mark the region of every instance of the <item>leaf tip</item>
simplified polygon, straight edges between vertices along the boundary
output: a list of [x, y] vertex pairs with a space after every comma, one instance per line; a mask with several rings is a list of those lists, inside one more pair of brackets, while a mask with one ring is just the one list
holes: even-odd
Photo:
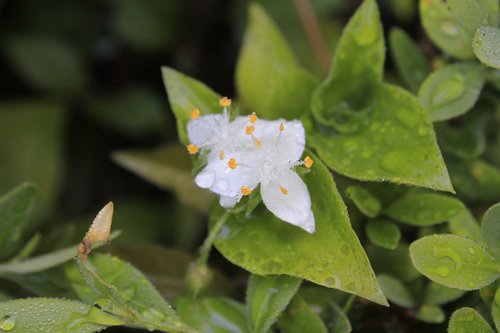
[[114, 208], [113, 202], [108, 202], [99, 212], [94, 219], [90, 227], [82, 241], [78, 247], [78, 252], [79, 256], [85, 258], [91, 251], [93, 246], [109, 242], [110, 237], [110, 233]]

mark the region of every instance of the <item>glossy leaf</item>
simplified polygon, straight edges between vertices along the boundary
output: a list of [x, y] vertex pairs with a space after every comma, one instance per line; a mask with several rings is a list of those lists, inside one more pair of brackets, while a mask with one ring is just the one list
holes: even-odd
[[489, 251], [498, 259], [500, 259], [500, 203], [497, 203], [488, 209], [484, 214], [481, 226], [482, 234], [484, 240], [486, 244]]
[[458, 194], [470, 201], [475, 202], [496, 202], [500, 196], [500, 168], [499, 168], [480, 159], [471, 161], [466, 161], [459, 163], [449, 164], [449, 170]]
[[326, 333], [328, 332], [326, 327], [322, 320], [309, 306], [301, 297], [295, 296], [280, 317], [277, 323], [277, 325], [282, 332], [291, 333], [301, 333], [305, 332]]
[[177, 131], [179, 135], [179, 139], [182, 144], [188, 144], [187, 129], [187, 124], [190, 119], [190, 114], [193, 109], [198, 108], [202, 114], [217, 113], [221, 113], [221, 108], [217, 105], [221, 96], [214, 92], [204, 84], [199, 81], [185, 75], [168, 67], [162, 67], [162, 76], [167, 93], [170, 105], [177, 121]]
[[369, 191], [360, 186], [349, 186], [346, 190], [346, 194], [355, 204], [358, 209], [365, 215], [369, 217], [376, 217], [379, 213], [381, 208], [381, 204], [376, 197], [372, 195]]
[[358, 131], [347, 134], [329, 132], [319, 129], [313, 129], [306, 122], [306, 128], [310, 129], [307, 133], [309, 142], [316, 150], [324, 162], [335, 171], [343, 175], [360, 180], [383, 181], [420, 186], [440, 190], [453, 191], [449, 177], [436, 142], [435, 135], [427, 113], [414, 96], [399, 87], [383, 84], [378, 91], [377, 98], [369, 111], [360, 118]]
[[493, 27], [484, 26], [479, 28], [474, 36], [473, 43], [473, 49], [476, 56], [483, 64], [493, 68], [500, 69], [500, 56], [499, 52], [500, 46], [500, 29]]
[[246, 297], [247, 309], [247, 314], [252, 331], [258, 333], [266, 333], [284, 310], [297, 291], [302, 281], [302, 280], [284, 275], [267, 277], [255, 275], [251, 275], [248, 285]]
[[29, 298], [4, 302], [0, 303], [0, 328], [2, 332], [17, 333], [26, 333], [30, 332], [45, 333], [64, 332], [85, 333], [98, 332], [109, 326], [123, 325], [124, 323], [120, 318], [101, 311], [90, 305], [71, 300], [43, 298]]
[[500, 275], [500, 263], [496, 261], [481, 245], [470, 239], [459, 236], [447, 234], [427, 236], [412, 243], [410, 247], [410, 256], [415, 268], [430, 279], [446, 286], [463, 290], [474, 290], [479, 289], [495, 281]]
[[337, 47], [329, 75], [323, 83], [315, 90], [312, 101], [312, 112], [317, 121], [324, 125], [334, 127], [337, 131], [349, 133], [356, 130], [361, 120], [376, 101], [378, 93], [378, 86], [382, 80], [385, 55], [384, 37], [377, 4], [374, 0], [365, 0], [358, 9], [345, 28]]
[[443, 0], [420, 0], [419, 5], [421, 21], [426, 33], [435, 44], [444, 51], [459, 59], [471, 59], [473, 55], [471, 44], [472, 38], [452, 14], [447, 5]]
[[421, 84], [428, 75], [430, 71], [427, 61], [417, 45], [406, 32], [398, 28], [394, 28], [390, 30], [389, 40], [389, 44], [392, 56], [399, 73], [404, 83], [412, 92], [417, 93]]
[[458, 215], [464, 208], [463, 203], [459, 200], [449, 196], [436, 193], [420, 193], [410, 193], [402, 198], [394, 202], [384, 210], [384, 214], [400, 222], [418, 226], [426, 226], [435, 224], [446, 221]]
[[152, 149], [146, 149], [117, 151], [113, 153], [113, 158], [116, 163], [129, 170], [137, 174], [146, 180], [164, 189], [171, 190], [175, 193], [179, 201], [200, 211], [207, 212], [212, 196], [208, 191], [201, 189], [195, 185], [193, 176], [191, 171], [192, 163], [190, 158], [185, 148], [178, 145], [170, 145]]
[[249, 21], [238, 60], [236, 72], [236, 84], [242, 104], [266, 119], [274, 119], [282, 117], [288, 119], [296, 118], [308, 111], [311, 94], [318, 80], [310, 73], [300, 67], [289, 45], [273, 21], [260, 6], [254, 3], [249, 8]]
[[[242, 215], [231, 214], [215, 241], [216, 248], [230, 261], [255, 274], [264, 275], [285, 274], [305, 279], [324, 286], [352, 293], [381, 304], [386, 304], [364, 251], [349, 223], [347, 212], [328, 169], [312, 153], [306, 152], [316, 161], [310, 172], [302, 176], [309, 190], [316, 223], [316, 230], [314, 234], [309, 234], [300, 229], [278, 219], [261, 205], [247, 218]], [[217, 205], [212, 212], [210, 222], [212, 226], [226, 211]]]
[[426, 287], [423, 296], [423, 303], [430, 305], [439, 305], [448, 303], [457, 299], [464, 295], [465, 291], [449, 288], [440, 284], [431, 281]]
[[370, 241], [374, 244], [381, 247], [388, 249], [396, 249], [398, 245], [401, 238], [401, 234], [400, 230], [397, 225], [389, 221], [381, 219], [377, 219], [375, 220], [371, 220], [367, 223], [366, 228], [366, 233]]
[[34, 205], [36, 192], [35, 186], [31, 184], [25, 183], [16, 187], [1, 197], [0, 198], [0, 258], [6, 258], [13, 254], [15, 251], [20, 249], [22, 240], [28, 219]]
[[193, 327], [204, 333], [248, 333], [252, 332], [248, 329], [243, 305], [229, 299], [221, 298], [214, 298], [192, 299], [183, 297], [176, 300], [175, 305], [181, 319]]
[[446, 317], [445, 313], [441, 307], [434, 305], [429, 305], [425, 304], [418, 308], [416, 312], [415, 313], [415, 317], [420, 320], [429, 323], [434, 324], [441, 323], [445, 321]]
[[448, 329], [448, 333], [460, 333], [464, 332], [471, 333], [495, 333], [487, 322], [477, 311], [472, 308], [464, 307], [457, 310], [452, 314], [449, 324]]
[[409, 255], [409, 250], [408, 245], [404, 243], [402, 243], [394, 250], [390, 250], [375, 246], [367, 246], [367, 252], [375, 271], [379, 274], [383, 273], [394, 276], [406, 283], [413, 281], [420, 276], [419, 272], [415, 269], [410, 260]]
[[486, 73], [484, 67], [475, 63], [459, 63], [442, 67], [428, 76], [421, 86], [418, 95], [420, 101], [429, 113], [432, 120], [437, 121], [445, 120], [456, 117], [470, 110], [474, 105], [478, 98], [484, 83]]
[[389, 300], [391, 302], [405, 308], [411, 308], [415, 306], [416, 302], [413, 296], [410, 291], [403, 283], [393, 276], [381, 274], [376, 277], [384, 293]]
[[473, 36], [478, 28], [483, 25], [488, 25], [495, 26], [498, 24], [499, 16], [499, 5], [497, 0], [478, 0], [474, 1], [454, 0], [445, 0], [450, 10], [461, 26], [465, 28], [469, 36]]

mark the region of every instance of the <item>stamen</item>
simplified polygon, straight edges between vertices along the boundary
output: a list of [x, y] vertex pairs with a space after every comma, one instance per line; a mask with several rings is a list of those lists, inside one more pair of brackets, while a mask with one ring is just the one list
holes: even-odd
[[255, 143], [258, 149], [260, 149], [262, 145], [262, 142], [260, 140], [256, 139], [255, 138]]
[[219, 100], [219, 105], [223, 107], [230, 107], [231, 105], [231, 99], [226, 98], [228, 97], [224, 97]]
[[200, 110], [197, 108], [196, 108], [191, 111], [190, 118], [193, 120], [197, 119], [200, 115]]
[[236, 169], [237, 165], [236, 160], [235, 158], [230, 158], [228, 162], [228, 166], [232, 169]]
[[254, 111], [253, 113], [249, 115], [250, 121], [251, 124], [255, 124], [257, 120], [257, 117]]
[[283, 132], [285, 129], [284, 123], [281, 123], [279, 127], [280, 132]]
[[219, 155], [220, 160], [223, 160], [225, 158], [225, 154], [223, 150], [220, 150]]
[[306, 156], [304, 160], [304, 164], [306, 168], [310, 169], [312, 166], [314, 162], [313, 159], [308, 156]]
[[246, 127], [245, 131], [246, 135], [249, 135], [253, 133], [255, 129], [255, 126], [250, 126]]
[[245, 186], [242, 186], [240, 190], [241, 190], [241, 193], [245, 196], [249, 195], [253, 192], [252, 191], [249, 187]]
[[187, 144], [187, 149], [189, 153], [189, 154], [193, 155], [199, 152], [199, 147], [193, 144], [189, 144], [188, 146]]
[[287, 195], [288, 195], [289, 191], [288, 193], [288, 189], [284, 188], [285, 187], [280, 186], [280, 190], [282, 194]]

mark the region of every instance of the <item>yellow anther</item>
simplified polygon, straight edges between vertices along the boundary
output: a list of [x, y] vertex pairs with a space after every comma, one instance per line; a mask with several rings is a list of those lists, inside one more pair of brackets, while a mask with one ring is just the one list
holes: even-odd
[[246, 127], [245, 131], [246, 135], [249, 135], [253, 133], [255, 129], [255, 127], [253, 126], [249, 126], [247, 127]]
[[283, 132], [285, 129], [285, 127], [283, 123], [281, 123], [279, 127], [280, 132]]
[[187, 149], [189, 153], [189, 154], [193, 155], [199, 152], [199, 147], [193, 144], [189, 144], [188, 146], [187, 144]]
[[230, 158], [228, 162], [228, 166], [232, 169], [236, 169], [237, 165], [236, 160], [235, 158]]
[[220, 150], [219, 155], [220, 160], [223, 160], [225, 158], [225, 154], [223, 150]]
[[312, 166], [314, 162], [313, 159], [308, 156], [306, 156], [304, 160], [304, 164], [306, 168], [310, 169]]
[[200, 115], [200, 110], [196, 108], [191, 111], [190, 118], [193, 120], [197, 119]]
[[262, 145], [262, 142], [260, 140], [256, 139], [255, 142], [255, 143], [258, 149], [259, 148], [260, 149]]
[[231, 99], [226, 98], [228, 97], [224, 97], [219, 100], [219, 105], [223, 107], [230, 107], [231, 105]]
[[282, 194], [287, 195], [288, 195], [288, 189], [284, 188], [285, 187], [280, 186], [280, 190]]
[[249, 115], [250, 121], [251, 124], [255, 124], [257, 120], [257, 117], [255, 113], [253, 113]]
[[249, 187], [245, 186], [242, 186], [241, 189], [241, 193], [246, 196], [251, 194], [252, 192], [252, 191]]

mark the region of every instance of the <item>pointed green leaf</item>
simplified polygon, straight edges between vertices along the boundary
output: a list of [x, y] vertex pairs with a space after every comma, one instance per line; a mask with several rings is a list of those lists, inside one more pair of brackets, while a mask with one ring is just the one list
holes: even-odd
[[351, 132], [357, 128], [360, 122], [377, 98], [378, 85], [382, 80], [385, 55], [384, 36], [377, 5], [374, 0], [365, 0], [358, 9], [345, 28], [336, 50], [329, 77], [315, 90], [312, 101], [312, 112], [317, 121], [324, 125], [333, 127], [337, 130], [343, 132]]
[[411, 308], [415, 306], [416, 302], [413, 296], [408, 288], [400, 281], [396, 278], [392, 276], [388, 275], [381, 274], [377, 275], [377, 279], [384, 293], [389, 300], [393, 303], [406, 308]]
[[464, 209], [463, 203], [459, 200], [446, 195], [435, 193], [420, 193], [410, 193], [402, 198], [394, 202], [384, 210], [384, 215], [391, 217], [393, 219], [403, 223], [419, 226], [427, 226], [447, 221], [456, 216]]
[[190, 114], [193, 109], [198, 108], [202, 114], [219, 113], [222, 109], [218, 106], [218, 102], [221, 97], [204, 84], [199, 81], [168, 67], [162, 67], [162, 75], [170, 105], [177, 121], [177, 130], [179, 134], [179, 139], [182, 144], [188, 144], [187, 128], [187, 124], [190, 119]]
[[485, 213], [481, 225], [482, 235], [485, 242], [489, 251], [498, 259], [500, 259], [500, 203], [497, 203], [488, 209]]
[[[375, 277], [361, 245], [350, 225], [346, 209], [328, 169], [312, 153], [306, 152], [316, 161], [310, 172], [301, 177], [308, 187], [311, 196], [312, 208], [316, 223], [316, 230], [314, 234], [310, 234], [275, 217], [261, 205], [246, 219], [244, 214], [238, 215], [232, 213], [215, 241], [216, 248], [231, 262], [259, 275], [285, 274], [305, 279], [324, 286], [352, 293], [381, 304], [387, 303], [378, 286]], [[211, 226], [226, 212], [217, 205], [211, 215]]]
[[381, 204], [376, 197], [372, 195], [369, 191], [360, 186], [349, 186], [346, 190], [346, 194], [355, 204], [358, 209], [364, 214], [369, 217], [376, 217], [379, 213], [381, 208]]
[[420, 320], [428, 323], [435, 324], [444, 322], [446, 318], [445, 313], [441, 307], [434, 305], [429, 305], [425, 304], [418, 308], [418, 309], [415, 313], [415, 317]]
[[251, 275], [248, 285], [246, 297], [247, 309], [247, 315], [252, 332], [259, 333], [266, 333], [284, 310], [297, 291], [302, 281], [302, 280], [284, 275], [267, 277], [255, 275]]
[[289, 119], [297, 118], [308, 110], [312, 92], [317, 83], [317, 79], [310, 73], [300, 67], [289, 45], [273, 21], [257, 3], [249, 6], [249, 24], [245, 34], [236, 69], [236, 84], [242, 104], [262, 117], [272, 119], [282, 117]]
[[326, 333], [328, 332], [325, 325], [321, 319], [309, 306], [302, 298], [297, 295], [292, 300], [277, 322], [277, 325], [282, 332], [291, 333], [301, 333], [305, 332]]
[[410, 256], [415, 268], [430, 279], [434, 281], [449, 287], [465, 290], [476, 290], [488, 285], [497, 279], [500, 275], [500, 262], [497, 262], [483, 247], [473, 240], [460, 236], [448, 234], [434, 235], [424, 237], [412, 243], [410, 247]]
[[479, 224], [466, 206], [460, 213], [449, 220], [449, 228], [451, 232], [457, 235], [464, 236], [471, 238], [479, 242], [482, 242], [481, 229]]
[[380, 219], [375, 219], [368, 222], [366, 226], [366, 233], [370, 241], [374, 244], [381, 247], [388, 249], [395, 249], [398, 247], [401, 237], [401, 233], [399, 228], [396, 224], [386, 220]]
[[413, 93], [417, 93], [421, 84], [428, 75], [430, 70], [429, 65], [419, 48], [406, 32], [398, 28], [394, 28], [390, 30], [389, 41], [390, 50], [400, 76], [405, 84]]
[[401, 88], [383, 83], [380, 88], [376, 100], [369, 111], [365, 114], [358, 124], [360, 128], [355, 132], [343, 134], [316, 129], [308, 131], [308, 142], [317, 150], [318, 154], [326, 164], [336, 172], [355, 179], [377, 181], [389, 181], [400, 184], [406, 184], [420, 186], [440, 190], [453, 191], [449, 177], [438, 147], [432, 125], [427, 114], [415, 97]]
[[43, 298], [31, 298], [27, 299], [21, 299], [0, 303], [0, 328], [1, 332], [17, 333], [27, 333], [31, 332], [44, 333], [66, 332], [79, 333], [87, 333], [98, 332], [109, 326], [123, 325], [124, 323], [120, 318], [101, 311], [94, 307], [80, 302], [70, 300]]
[[482, 26], [478, 29], [474, 36], [473, 43], [473, 47], [474, 53], [479, 60], [484, 64], [488, 66], [493, 68], [500, 69], [500, 29], [493, 27]]
[[462, 59], [471, 59], [473, 55], [471, 44], [472, 38], [456, 19], [449, 9], [446, 3], [442, 0], [420, 0], [419, 9], [423, 27], [430, 38], [439, 48], [457, 58]]
[[464, 332], [471, 333], [495, 333], [487, 322], [477, 311], [472, 308], [467, 307], [463, 307], [453, 313], [450, 320], [447, 333], [460, 333]]
[[438, 305], [445, 304], [449, 302], [453, 301], [459, 298], [465, 294], [465, 291], [457, 289], [453, 289], [431, 281], [427, 286], [424, 292], [423, 299], [423, 304], [434, 305]]
[[490, 203], [498, 201], [500, 197], [500, 168], [479, 159], [471, 161], [464, 161], [460, 163], [449, 163], [449, 170], [458, 194], [470, 201], [477, 202], [486, 202]]
[[459, 23], [467, 32], [469, 36], [473, 36], [478, 28], [483, 25], [488, 25], [495, 26], [498, 24], [499, 16], [499, 5], [498, 0], [477, 0], [473, 1], [459, 0], [445, 0], [448, 6], [453, 15]]

